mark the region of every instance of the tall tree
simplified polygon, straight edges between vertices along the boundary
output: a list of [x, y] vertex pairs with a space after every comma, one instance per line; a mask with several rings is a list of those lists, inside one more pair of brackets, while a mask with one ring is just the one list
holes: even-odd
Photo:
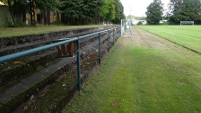
[[60, 12], [59, 8], [62, 6], [62, 2], [61, 2], [58, 0], [35, 0], [35, 6], [36, 4], [35, 8], [39, 8], [41, 11], [44, 17], [44, 22], [45, 26], [47, 23], [49, 26], [50, 22], [50, 11], [55, 12]]
[[7, 0], [0, 0], [0, 1], [4, 3], [4, 4], [7, 3]]
[[85, 7], [83, 11], [84, 11], [84, 15], [89, 19], [90, 19], [92, 23], [100, 23], [101, 9], [102, 4], [103, 6], [104, 1], [102, 0], [92, 0], [94, 1], [90, 0], [84, 0], [84, 7]]
[[163, 5], [161, 1], [162, 0], [154, 0], [147, 8], [147, 13], [146, 11], [147, 18], [146, 19], [148, 24], [159, 24], [160, 20], [162, 19], [163, 11]]
[[104, 0], [104, 3], [102, 7], [101, 15], [104, 21], [112, 21], [115, 17], [115, 9], [114, 0]]
[[125, 18], [124, 12], [124, 8], [121, 2], [119, 1], [121, 0], [116, 0], [114, 1], [115, 9], [115, 17], [112, 22], [118, 24], [122, 21], [120, 20]]
[[63, 0], [63, 4], [64, 2], [62, 9], [61, 9], [63, 12], [62, 16], [62, 20], [64, 23], [71, 24], [78, 24], [78, 19], [81, 18], [85, 18], [85, 15], [82, 13], [84, 13], [83, 9], [85, 10], [86, 8], [84, 6], [83, 0]]
[[26, 18], [26, 13], [29, 13], [31, 17], [31, 23], [35, 24], [35, 17], [34, 17], [36, 12], [35, 11], [36, 8], [38, 8], [44, 12], [44, 14], [47, 19], [44, 20], [49, 22], [48, 23], [51, 21], [46, 20], [50, 18], [49, 13], [49, 11], [60, 11], [58, 10], [61, 5], [61, 2], [58, 0], [1, 0], [7, 3], [8, 4], [12, 19], [14, 23], [15, 24], [16, 24], [20, 23], [25, 22]]
[[8, 4], [10, 13], [13, 21], [14, 25], [21, 24], [19, 23], [25, 22], [26, 18], [26, 12], [28, 11], [28, 7], [29, 7], [26, 0], [4, 0], [4, 2], [6, 2]]
[[178, 24], [180, 20], [181, 21], [197, 21], [197, 22], [201, 21], [201, 1], [199, 0], [171, 0], [170, 5], [171, 14], [170, 19], [171, 22], [176, 23]]
[[114, 9], [114, 4], [113, 0], [92, 0], [94, 1], [88, 0], [61, 0], [65, 3], [64, 4], [62, 8], [63, 13], [62, 16], [62, 21], [68, 24], [85, 24], [100, 23], [101, 20], [110, 20], [114, 19], [115, 10]]
[[120, 1], [121, 0], [0, 0], [6, 2], [9, 6], [9, 8], [13, 21], [17, 23], [20, 22], [25, 22], [26, 18], [26, 14], [29, 13], [31, 17], [31, 23], [35, 24], [35, 9], [39, 9], [41, 15], [43, 19], [44, 17], [44, 24], [50, 24], [50, 11], [54, 12], [58, 14], [58, 12], [62, 12], [62, 21], [68, 24], [83, 24], [100, 23], [101, 21], [105, 21], [109, 22], [113, 21], [115, 23], [119, 23], [121, 18], [125, 18], [124, 14], [123, 13], [124, 8]]

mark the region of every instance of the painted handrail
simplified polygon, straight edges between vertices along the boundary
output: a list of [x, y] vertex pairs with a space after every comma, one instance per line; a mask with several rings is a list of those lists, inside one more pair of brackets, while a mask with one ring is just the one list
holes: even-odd
[[[120, 31], [117, 31], [115, 35], [114, 30], [118, 29], [118, 28], [119, 27], [115, 27], [110, 29], [109, 29], [93, 33], [77, 37], [69, 38], [71, 39], [67, 38], [65, 39], [67, 40], [63, 40], [66, 38], [62, 39], [60, 42], [58, 42], [51, 44], [40, 47], [34, 48], [35, 49], [26, 50], [24, 51], [11, 54], [0, 57], [0, 63], [1, 63], [11, 60], [21, 57], [35, 53], [45, 50], [55, 47], [68, 43], [76, 41], [77, 45], [77, 79], [78, 91], [82, 90], [81, 89], [81, 78], [80, 74], [81, 76], [80, 69], [81, 69], [80, 66], [80, 44], [79, 39], [85, 38], [96, 35], [98, 36], [99, 44], [98, 42], [99, 46], [99, 65], [101, 62], [101, 57], [102, 59], [101, 50], [101, 33], [107, 32], [108, 36], [108, 46], [109, 44], [109, 37], [110, 39], [109, 31], [112, 31], [113, 35], [113, 45], [114, 43], [114, 36]], [[123, 28], [119, 28], [121, 31], [122, 29]]]
[[79, 40], [79, 39], [86, 38], [90, 36], [99, 35], [97, 34], [102, 33], [115, 29], [119, 28], [118, 27], [114, 27], [116, 28], [113, 28], [101, 31], [94, 33], [89, 34], [77, 37], [74, 37], [67, 40], [62, 41], [47, 45], [41, 47], [33, 48], [35, 49], [26, 50], [24, 51], [11, 54], [0, 57], [0, 63], [1, 63], [11, 60], [21, 57], [32, 54], [38, 52], [52, 48], [58, 46], [68, 43]]

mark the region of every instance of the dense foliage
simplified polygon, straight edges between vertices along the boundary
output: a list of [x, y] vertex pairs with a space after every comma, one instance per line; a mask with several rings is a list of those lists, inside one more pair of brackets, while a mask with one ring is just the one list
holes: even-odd
[[8, 4], [12, 19], [14, 24], [19, 23], [25, 23], [26, 19], [26, 15], [29, 14], [31, 19], [31, 25], [35, 25], [36, 20], [35, 19], [35, 14], [37, 13], [35, 9], [40, 10], [41, 17], [42, 15], [44, 19], [42, 23], [46, 24], [50, 24], [50, 11], [51, 11], [58, 14], [57, 15], [61, 14], [61, 19], [63, 23], [68, 24], [78, 24], [76, 25], [85, 24], [97, 24], [103, 22], [103, 21], [108, 22], [120, 23], [120, 20], [125, 17], [123, 13], [124, 8], [120, 0], [69, 0], [0, 0], [1, 1], [7, 4]]
[[62, 21], [67, 24], [81, 24], [98, 23], [96, 22], [100, 21], [101, 9], [102, 4], [103, 6], [103, 1], [101, 0], [96, 0], [98, 1], [92, 0], [94, 1], [86, 0], [62, 0], [63, 2], [63, 7], [60, 9], [63, 11], [62, 14]]
[[47, 25], [45, 24], [50, 24], [50, 11], [57, 12], [57, 13], [60, 12], [59, 7], [63, 6], [62, 5], [62, 2], [60, 2], [57, 0], [29, 0], [34, 2], [33, 6], [34, 5], [33, 7], [40, 9], [42, 16], [43, 14], [44, 20], [44, 24]]
[[171, 0], [170, 3], [170, 21], [173, 23], [179, 24], [179, 21], [191, 21], [200, 22], [201, 20], [201, 1], [199, 0]]
[[112, 23], [120, 23], [121, 21], [121, 19], [125, 18], [125, 15], [123, 14], [124, 8], [121, 2], [119, 1], [121, 0], [114, 0], [115, 10], [115, 17], [112, 21], [114, 22]]
[[[201, 0], [170, 0], [169, 6], [169, 10], [167, 14], [166, 19], [169, 19], [170, 23], [177, 24], [179, 24], [181, 20], [182, 21], [195, 21], [195, 24], [201, 24]], [[154, 2], [150, 4], [147, 8], [147, 13], [146, 11], [147, 19], [147, 23], [150, 24], [158, 24], [160, 20], [161, 18], [162, 20], [163, 10], [161, 0], [154, 0]]]
[[10, 12], [13, 22], [16, 23], [21, 24], [19, 23], [26, 20], [26, 13], [28, 10], [28, 6], [26, 4], [26, 0], [19, 0], [21, 1], [15, 0], [4, 0], [5, 3], [6, 1], [9, 7]]
[[148, 24], [159, 24], [160, 20], [162, 19], [163, 11], [163, 6], [162, 8], [163, 5], [161, 1], [162, 0], [154, 0], [147, 8], [147, 13], [146, 11], [147, 18], [146, 19]]

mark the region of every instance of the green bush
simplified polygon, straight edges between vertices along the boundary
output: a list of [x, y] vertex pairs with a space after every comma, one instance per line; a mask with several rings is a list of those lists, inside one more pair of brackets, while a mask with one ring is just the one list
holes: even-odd
[[142, 21], [140, 21], [136, 24], [139, 25], [143, 25]]

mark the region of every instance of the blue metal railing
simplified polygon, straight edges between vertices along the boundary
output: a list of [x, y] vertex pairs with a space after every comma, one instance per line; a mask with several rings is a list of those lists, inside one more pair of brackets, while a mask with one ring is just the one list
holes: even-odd
[[[102, 59], [101, 52], [101, 33], [106, 33], [104, 32], [108, 33], [108, 46], [109, 44], [109, 37], [110, 39], [109, 31], [112, 31], [113, 35], [113, 45], [114, 43], [114, 38], [115, 38], [114, 36], [119, 32], [120, 32], [121, 29], [119, 27], [115, 27], [113, 28], [101, 31], [94, 33], [89, 34], [77, 37], [75, 37], [62, 41], [47, 45], [24, 51], [11, 54], [3, 56], [0, 57], [0, 63], [2, 63], [10, 60], [14, 60], [14, 59], [29, 55], [35, 53], [45, 50], [55, 47], [68, 43], [76, 41], [77, 43], [77, 68], [78, 76], [77, 74], [78, 82], [78, 91], [82, 90], [81, 89], [81, 85], [80, 70], [80, 44], [79, 40], [85, 38], [89, 38], [87, 37], [98, 35], [99, 45], [99, 65], [101, 62], [101, 57]], [[116, 32], [117, 33], [113, 32], [116, 30], [120, 30]]]

